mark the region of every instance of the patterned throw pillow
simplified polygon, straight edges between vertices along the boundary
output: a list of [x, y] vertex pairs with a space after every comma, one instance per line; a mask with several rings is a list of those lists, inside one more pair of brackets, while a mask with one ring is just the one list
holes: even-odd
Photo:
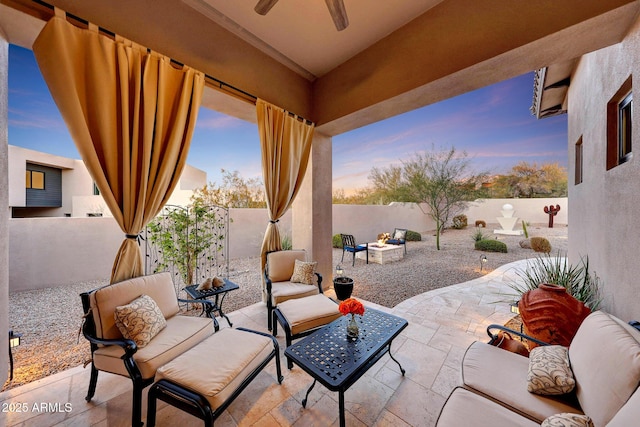
[[313, 284], [313, 278], [317, 262], [304, 262], [296, 259], [292, 276], [290, 280], [293, 283], [301, 283], [311, 285]]
[[570, 366], [567, 347], [556, 345], [550, 346], [540, 346], [533, 349], [530, 354], [529, 367], [527, 379], [527, 389], [529, 392], [541, 395], [559, 395], [571, 392], [575, 386], [575, 380]]
[[114, 314], [116, 325], [124, 337], [135, 341], [138, 347], [141, 348], [147, 345], [153, 337], [166, 327], [166, 321], [160, 309], [152, 298], [146, 295], [142, 295], [127, 305], [116, 307]]
[[569, 413], [559, 413], [561, 414], [556, 414], [549, 417], [542, 422], [541, 427], [594, 427], [592, 420], [586, 415], [575, 414]]

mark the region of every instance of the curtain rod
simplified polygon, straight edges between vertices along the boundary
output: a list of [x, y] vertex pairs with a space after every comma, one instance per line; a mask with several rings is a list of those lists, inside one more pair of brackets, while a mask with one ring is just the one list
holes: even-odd
[[[205, 85], [215, 89], [220, 90], [230, 95], [255, 105], [258, 97], [252, 94], [205, 73], [203, 73], [205, 78]], [[77, 23], [87, 26], [89, 25], [89, 21], [66, 11], [65, 10], [65, 15], [78, 23], [70, 22], [78, 27]], [[312, 121], [286, 110], [285, 110], [289, 116], [295, 117], [302, 122], [308, 125], [314, 124]], [[53, 12], [56, 7], [42, 0], [31, 0], [35, 3], [49, 9]], [[116, 34], [109, 30], [99, 26], [99, 31], [112, 38], [115, 38]], [[176, 65], [182, 67], [186, 65], [170, 57], [170, 61]]]

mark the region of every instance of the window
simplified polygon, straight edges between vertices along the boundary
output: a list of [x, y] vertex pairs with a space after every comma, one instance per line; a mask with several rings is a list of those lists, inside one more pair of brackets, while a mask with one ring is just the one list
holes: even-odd
[[581, 136], [575, 145], [575, 185], [582, 183], [583, 179], [583, 141]]
[[26, 188], [31, 189], [38, 189], [43, 190], [45, 189], [44, 172], [38, 171], [26, 170]]
[[611, 169], [619, 165], [628, 161], [632, 158], [632, 119], [633, 107], [632, 81], [630, 76], [611, 99], [607, 105], [607, 170]]
[[631, 138], [632, 134], [631, 130], [632, 116], [632, 99], [633, 101], [632, 93], [630, 93], [619, 103], [618, 114], [619, 118], [618, 127], [618, 151], [619, 163], [623, 163], [630, 159], [632, 154], [632, 140]]
[[93, 195], [100, 195], [100, 193], [99, 189], [94, 181], [93, 186]]

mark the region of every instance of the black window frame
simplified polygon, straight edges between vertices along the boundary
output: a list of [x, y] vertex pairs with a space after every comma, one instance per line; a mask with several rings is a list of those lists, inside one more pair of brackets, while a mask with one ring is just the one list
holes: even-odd
[[575, 145], [575, 166], [574, 164], [575, 172], [575, 178], [574, 185], [578, 185], [583, 182], [584, 176], [584, 153], [583, 140], [582, 135], [578, 140]]
[[632, 131], [633, 115], [632, 117], [633, 109], [633, 93], [630, 91], [618, 105], [618, 165], [629, 161], [632, 157]]

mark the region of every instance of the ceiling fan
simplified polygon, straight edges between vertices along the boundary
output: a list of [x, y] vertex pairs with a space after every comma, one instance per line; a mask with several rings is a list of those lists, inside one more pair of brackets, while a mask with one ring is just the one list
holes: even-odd
[[[325, 0], [328, 9], [331, 15], [337, 30], [340, 31], [345, 29], [349, 24], [343, 0]], [[259, 15], [266, 15], [272, 7], [276, 4], [278, 0], [259, 0], [254, 9]]]

